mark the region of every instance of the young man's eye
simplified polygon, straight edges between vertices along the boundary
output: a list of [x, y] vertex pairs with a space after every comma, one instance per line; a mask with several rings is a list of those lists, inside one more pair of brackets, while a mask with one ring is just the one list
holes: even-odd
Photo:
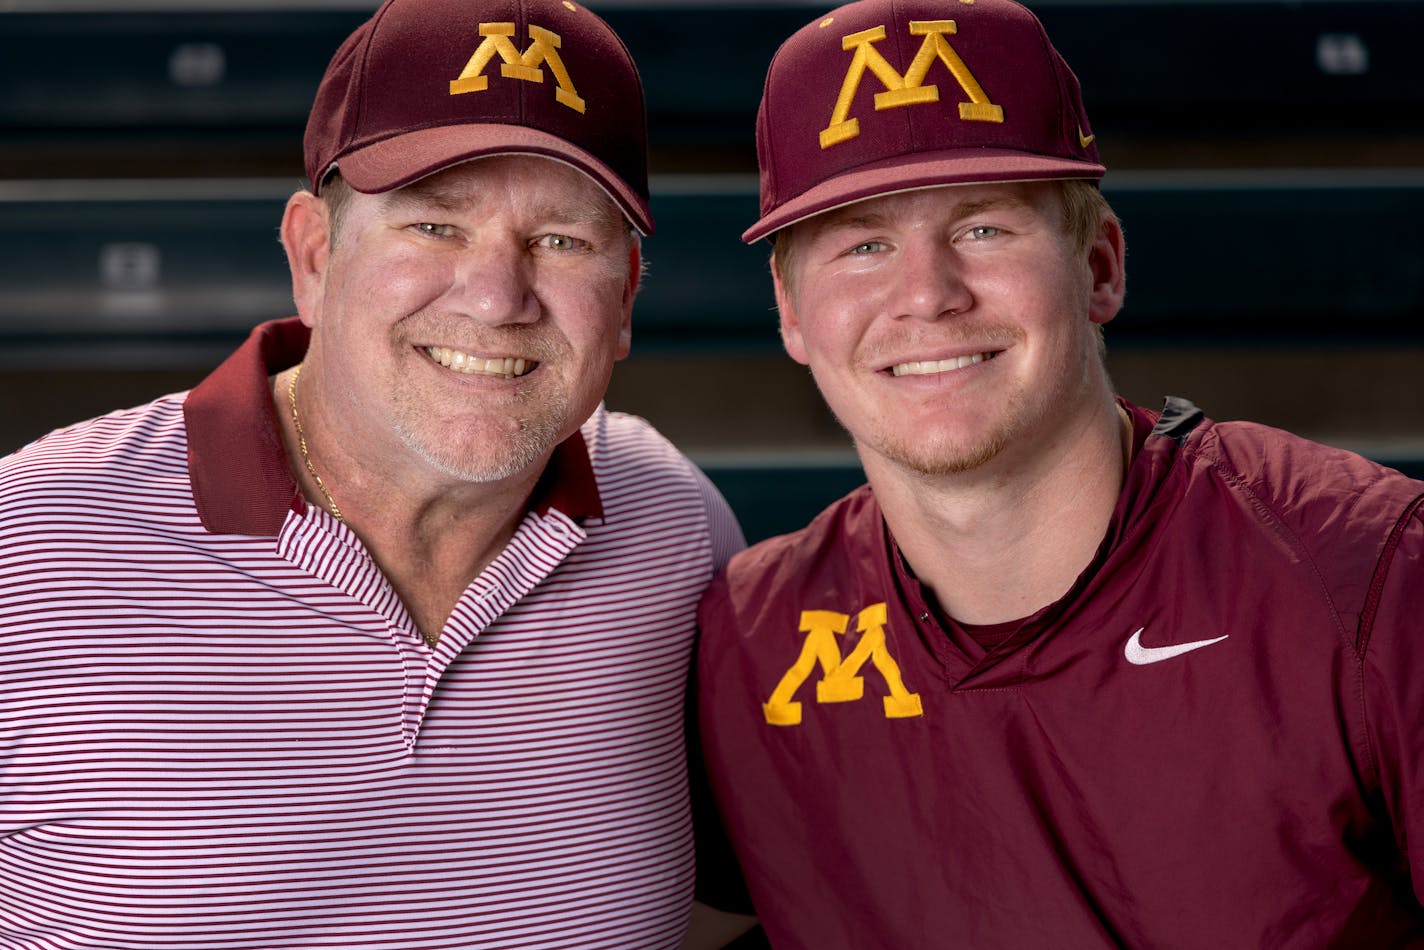
[[862, 255], [874, 253], [883, 249], [884, 247], [883, 242], [873, 241], [867, 241], [856, 245], [849, 250], [852, 255]]
[[1000, 232], [1000, 229], [992, 226], [976, 226], [969, 229], [967, 233], [969, 238], [976, 240], [980, 240], [997, 236]]

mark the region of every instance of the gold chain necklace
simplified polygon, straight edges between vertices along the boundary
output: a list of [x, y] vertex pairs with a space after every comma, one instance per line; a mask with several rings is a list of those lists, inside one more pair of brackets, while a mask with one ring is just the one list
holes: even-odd
[[331, 515], [338, 521], [344, 521], [341, 512], [310, 459], [307, 443], [298, 414], [296, 395], [296, 386], [303, 364], [299, 364], [295, 367], [289, 382], [288, 393], [292, 420], [298, 440], [300, 452], [304, 465], [326, 502]]
[[[294, 369], [288, 385], [288, 394], [292, 420], [298, 439], [299, 447], [304, 465], [326, 502], [331, 515], [338, 521], [344, 521], [341, 512], [310, 459], [308, 447], [299, 417], [296, 399], [296, 386], [303, 364], [298, 364]], [[439, 632], [432, 636], [422, 630], [418, 630], [421, 637], [433, 648], [439, 640]]]

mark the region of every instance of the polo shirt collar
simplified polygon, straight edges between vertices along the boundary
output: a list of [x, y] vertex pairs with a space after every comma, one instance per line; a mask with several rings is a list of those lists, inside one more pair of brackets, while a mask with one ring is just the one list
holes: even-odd
[[[295, 317], [260, 324], [231, 356], [189, 393], [183, 405], [188, 445], [188, 466], [196, 508], [203, 525], [209, 532], [276, 537], [290, 512], [304, 512], [307, 506], [294, 477], [282, 441], [280, 424], [268, 377], [300, 362], [310, 341], [310, 330]], [[557, 447], [529, 498], [528, 509], [542, 516], [554, 508], [577, 520], [603, 516], [596, 480], [583, 436], [578, 430]]]

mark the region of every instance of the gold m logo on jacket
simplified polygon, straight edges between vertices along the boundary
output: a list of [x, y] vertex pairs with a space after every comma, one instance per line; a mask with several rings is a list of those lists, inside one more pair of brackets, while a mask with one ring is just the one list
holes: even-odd
[[796, 726], [802, 722], [802, 705], [792, 699], [819, 663], [823, 677], [816, 685], [817, 703], [860, 701], [864, 692], [864, 679], [858, 673], [869, 660], [883, 677], [890, 694], [882, 698], [886, 718], [909, 718], [924, 715], [919, 695], [908, 691], [904, 685], [899, 667], [888, 651], [884, 630], [887, 620], [886, 604], [882, 602], [867, 607], [857, 615], [856, 624], [861, 636], [854, 650], [843, 659], [836, 641], [848, 628], [851, 616], [832, 611], [816, 610], [802, 611], [799, 629], [807, 634], [800, 655], [783, 676], [763, 708], [766, 720], [770, 725]]
[[938, 85], [924, 85], [924, 80], [935, 60], [942, 61], [970, 101], [958, 103], [959, 118], [969, 121], [1004, 122], [1003, 108], [993, 103], [945, 36], [955, 34], [957, 29], [954, 20], [910, 21], [908, 30], [912, 36], [923, 36], [924, 40], [905, 74], [901, 76], [873, 44], [886, 38], [886, 28], [882, 26], [843, 36], [842, 47], [854, 53], [828, 126], [820, 134], [820, 148], [826, 149], [859, 135], [859, 120], [849, 115], [852, 102], [867, 68], [884, 86], [886, 91], [875, 94], [874, 101], [876, 111], [910, 105], [937, 102], [940, 97]]
[[553, 73], [558, 87], [554, 92], [557, 101], [581, 113], [585, 112], [585, 101], [577, 94], [569, 74], [558, 53], [561, 41], [559, 35], [533, 24], [529, 25], [530, 45], [522, 55], [511, 41], [515, 31], [514, 23], [480, 23], [479, 33], [484, 38], [457, 79], [450, 81], [450, 94], [455, 95], [482, 91], [488, 88], [488, 77], [483, 75], [484, 69], [497, 54], [503, 60], [499, 71], [502, 77], [537, 83], [543, 83], [544, 73], [540, 67], [546, 64]]

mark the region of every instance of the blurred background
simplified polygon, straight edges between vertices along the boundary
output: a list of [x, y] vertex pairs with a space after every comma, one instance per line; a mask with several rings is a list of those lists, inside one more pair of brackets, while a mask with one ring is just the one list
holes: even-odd
[[[1217, 419], [1252, 418], [1424, 473], [1424, 0], [1109, 0], [1029, 0], [1080, 79], [1108, 174], [1102, 187], [1125, 222], [1128, 246], [1128, 307], [1107, 329], [1110, 368], [1120, 393], [1150, 407], [1169, 394], [1187, 396]], [[339, 42], [377, 7], [377, 0], [0, 0], [0, 455], [56, 427], [194, 385], [259, 322], [294, 312], [276, 229], [286, 197], [303, 184], [301, 134], [316, 83]], [[834, 3], [591, 0], [630, 46], [647, 86], [657, 233], [644, 244], [651, 269], [636, 310], [633, 355], [616, 370], [609, 406], [648, 417], [706, 469], [735, 505], [752, 539], [791, 529], [862, 479], [847, 438], [824, 408], [806, 371], [781, 353], [764, 246], [745, 248], [737, 236], [757, 215], [754, 119], [765, 68], [779, 41]]]

